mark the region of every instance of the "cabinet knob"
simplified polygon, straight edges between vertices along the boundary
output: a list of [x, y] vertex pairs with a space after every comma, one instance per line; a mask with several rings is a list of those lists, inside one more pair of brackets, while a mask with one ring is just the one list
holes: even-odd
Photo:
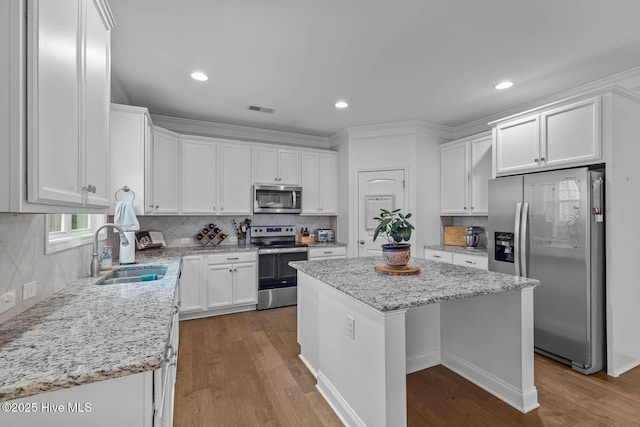
[[222, 205], [221, 210], [222, 211], [224, 211], [224, 207]]
[[474, 210], [474, 208], [475, 207], [471, 206], [471, 210]]
[[467, 207], [465, 206], [462, 208], [465, 210], [467, 210]]
[[159, 209], [159, 205], [156, 205], [155, 208], [156, 210]]
[[230, 270], [228, 271], [233, 272], [233, 269], [231, 268], [228, 269]]
[[538, 158], [535, 158], [534, 161], [536, 164], [538, 162]]
[[544, 157], [541, 157], [540, 160], [541, 162], [545, 162], [546, 161]]
[[364, 240], [360, 240], [359, 243], [360, 245], [364, 245], [365, 243], [365, 241]]

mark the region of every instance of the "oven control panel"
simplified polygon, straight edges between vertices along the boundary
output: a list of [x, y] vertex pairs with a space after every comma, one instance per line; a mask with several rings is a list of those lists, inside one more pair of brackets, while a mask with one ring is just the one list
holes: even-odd
[[282, 237], [280, 236], [288, 237], [296, 235], [296, 227], [293, 225], [285, 225], [283, 226], [251, 226], [251, 236], [255, 238], [256, 237]]

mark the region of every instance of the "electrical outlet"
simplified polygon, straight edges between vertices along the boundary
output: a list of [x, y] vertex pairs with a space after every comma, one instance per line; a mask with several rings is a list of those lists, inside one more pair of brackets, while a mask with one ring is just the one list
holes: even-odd
[[35, 297], [37, 293], [37, 283], [36, 281], [32, 281], [23, 285], [23, 301], [27, 300], [27, 299]]
[[355, 320], [352, 316], [348, 315], [347, 316], [347, 333], [350, 338], [354, 340], [355, 340]]
[[0, 313], [4, 312], [10, 309], [16, 305], [16, 290], [12, 290], [0, 295]]

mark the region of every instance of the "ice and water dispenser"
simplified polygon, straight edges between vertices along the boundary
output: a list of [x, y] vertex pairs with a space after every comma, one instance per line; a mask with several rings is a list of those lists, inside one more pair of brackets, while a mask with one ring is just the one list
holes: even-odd
[[497, 231], [495, 234], [495, 260], [510, 263], [514, 263], [514, 233], [508, 232], [501, 232]]

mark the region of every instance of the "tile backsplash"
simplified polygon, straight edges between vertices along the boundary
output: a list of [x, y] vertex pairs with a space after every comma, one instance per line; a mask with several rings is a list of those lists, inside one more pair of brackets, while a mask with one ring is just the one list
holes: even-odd
[[[16, 296], [16, 305], [11, 309], [0, 314], [0, 323], [13, 317], [67, 285], [80, 277], [88, 275], [92, 251], [91, 244], [45, 256], [44, 248], [45, 230], [45, 214], [0, 214], [0, 295], [11, 290], [15, 290]], [[36, 296], [25, 301], [22, 300], [23, 284], [34, 281], [38, 282]]]
[[194, 237], [201, 228], [210, 223], [214, 223], [230, 237], [223, 244], [236, 244], [234, 227], [232, 221], [234, 220], [238, 223], [246, 218], [251, 219], [253, 225], [295, 225], [298, 230], [302, 227], [306, 227], [311, 232], [319, 228], [330, 228], [336, 230], [336, 218], [324, 216], [305, 216], [289, 214], [257, 214], [244, 216], [240, 215], [234, 216], [139, 216], [140, 229], [147, 231], [161, 231], [168, 246], [190, 246], [197, 245], [198, 241]]

